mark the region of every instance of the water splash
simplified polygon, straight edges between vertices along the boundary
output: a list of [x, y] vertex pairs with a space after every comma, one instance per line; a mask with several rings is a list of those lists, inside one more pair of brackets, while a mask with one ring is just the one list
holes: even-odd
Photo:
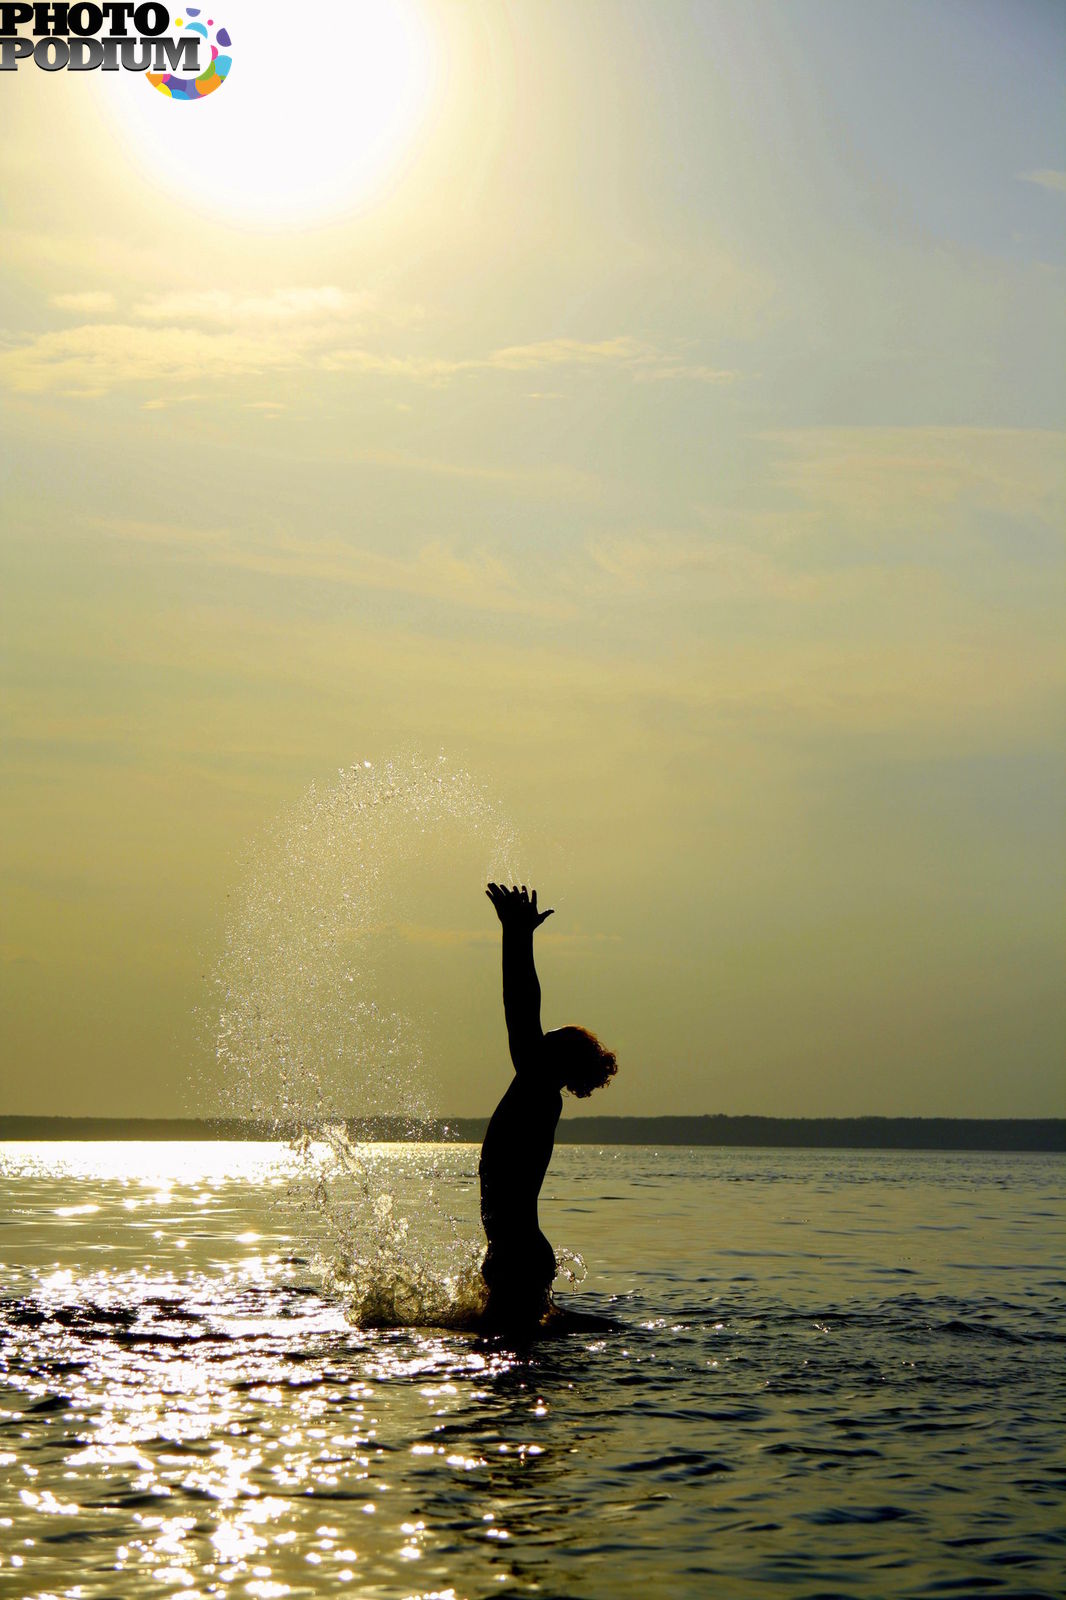
[[376, 765], [364, 760], [342, 770], [330, 786], [312, 785], [296, 806], [279, 816], [256, 851], [234, 904], [216, 977], [219, 993], [216, 1055], [228, 1096], [245, 1114], [269, 1121], [308, 1157], [303, 1192], [327, 1241], [322, 1263], [328, 1281], [344, 1295], [353, 1319], [364, 1326], [465, 1325], [481, 1310], [480, 1237], [441, 1205], [440, 1188], [420, 1197], [415, 1224], [382, 1186], [373, 1146], [352, 1142], [345, 1125], [349, 1118], [387, 1115], [398, 1118], [408, 1136], [439, 1111], [429, 1064], [433, 1030], [417, 996], [402, 988], [411, 938], [446, 939], [452, 935], [441, 924], [445, 901], [490, 878], [517, 879], [518, 841], [513, 827], [479, 781], [446, 760], [409, 754]]
[[574, 1287], [584, 1281], [587, 1275], [587, 1267], [583, 1257], [577, 1252], [564, 1248], [556, 1250], [556, 1276], [564, 1278], [570, 1287]]
[[419, 996], [402, 988], [412, 938], [447, 939], [450, 930], [440, 927], [442, 903], [469, 894], [478, 877], [515, 876], [516, 833], [479, 781], [441, 756], [354, 763], [325, 788], [312, 784], [298, 804], [278, 817], [257, 849], [233, 907], [217, 978], [220, 996], [216, 1051], [229, 1098], [235, 1095], [247, 1113], [310, 1133], [352, 1116], [393, 1114], [412, 1122], [432, 1114], [432, 1086], [427, 1069], [427, 1021]]
[[[325, 1283], [343, 1299], [350, 1320], [364, 1328], [427, 1326], [462, 1328], [476, 1326], [485, 1309], [486, 1292], [479, 1268], [484, 1246], [443, 1204], [444, 1177], [437, 1162], [432, 1162], [428, 1183], [422, 1190], [414, 1226], [401, 1197], [387, 1184], [395, 1184], [394, 1152], [383, 1146], [354, 1146], [341, 1126], [324, 1130], [339, 1171], [355, 1190], [355, 1204], [338, 1203], [336, 1192], [322, 1212], [331, 1234]], [[419, 1151], [423, 1172], [430, 1152], [423, 1146]]]

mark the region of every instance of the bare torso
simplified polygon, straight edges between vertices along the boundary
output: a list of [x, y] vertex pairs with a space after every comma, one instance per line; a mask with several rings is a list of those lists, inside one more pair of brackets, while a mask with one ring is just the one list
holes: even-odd
[[551, 1307], [551, 1286], [556, 1270], [554, 1249], [539, 1227], [538, 1196], [552, 1152], [562, 1102], [558, 1091], [533, 1078], [517, 1074], [495, 1110], [486, 1133], [479, 1168], [482, 1216], [488, 1247], [481, 1271], [488, 1289], [487, 1320], [502, 1326], [532, 1326], [540, 1322]]
[[482, 1217], [489, 1245], [501, 1245], [509, 1239], [520, 1240], [539, 1233], [538, 1197], [553, 1150], [555, 1132], [563, 1104], [558, 1090], [532, 1074], [516, 1074], [493, 1114], [484, 1139], [479, 1167]]

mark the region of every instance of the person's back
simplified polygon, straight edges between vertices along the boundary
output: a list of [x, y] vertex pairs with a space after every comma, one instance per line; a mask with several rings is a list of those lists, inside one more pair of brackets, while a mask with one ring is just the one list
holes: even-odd
[[503, 925], [503, 981], [505, 1016], [515, 1077], [496, 1109], [485, 1135], [479, 1168], [482, 1218], [489, 1247], [481, 1270], [489, 1292], [486, 1316], [490, 1323], [503, 1326], [527, 1326], [538, 1321], [548, 1309], [555, 1270], [555, 1253], [539, 1226], [537, 1199], [551, 1156], [562, 1104], [561, 1087], [585, 1097], [616, 1072], [615, 1058], [586, 1030], [571, 1026], [544, 1034], [540, 1021], [540, 989], [533, 958], [533, 931], [552, 911], [538, 911], [536, 893], [489, 884], [487, 892]]

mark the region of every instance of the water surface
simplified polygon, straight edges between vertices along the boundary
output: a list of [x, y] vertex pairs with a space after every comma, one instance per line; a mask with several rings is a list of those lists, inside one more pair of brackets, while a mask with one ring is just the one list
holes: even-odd
[[[1061, 1156], [559, 1147], [546, 1184], [541, 1218], [554, 1245], [582, 1251], [589, 1275], [565, 1300], [616, 1319], [614, 1332], [570, 1335], [522, 1352], [452, 1329], [353, 1328], [342, 1297], [325, 1290], [315, 1251], [331, 1252], [339, 1192], [316, 1198], [294, 1154], [275, 1144], [9, 1144], [0, 1147], [0, 1594], [14, 1596], [431, 1596], [546, 1595], [580, 1597], [1061, 1595], [1066, 1173]], [[441, 1198], [476, 1233], [476, 1148], [384, 1145], [373, 1152], [375, 1180], [392, 1216], [431, 1230]]]

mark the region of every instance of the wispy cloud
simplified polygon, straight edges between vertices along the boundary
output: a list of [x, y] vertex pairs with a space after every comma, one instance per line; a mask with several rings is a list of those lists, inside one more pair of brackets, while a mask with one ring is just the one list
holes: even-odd
[[109, 291], [87, 290], [56, 294], [51, 297], [50, 304], [58, 309], [82, 315], [105, 314], [112, 310], [116, 303], [114, 294]]
[[772, 551], [744, 541], [727, 523], [727, 531], [709, 530], [704, 534], [662, 532], [621, 536], [601, 535], [591, 541], [588, 552], [592, 570], [592, 593], [601, 598], [606, 585], [617, 597], [644, 598], [665, 595], [702, 603], [721, 601], [785, 599], [792, 601], [824, 599], [826, 591], [825, 578], [786, 567]]
[[0, 352], [0, 383], [21, 393], [57, 392], [79, 397], [97, 397], [117, 387], [143, 384], [203, 382], [204, 378], [249, 376], [293, 364], [293, 349], [281, 339], [265, 339], [242, 333], [221, 332], [195, 341], [187, 329], [173, 327], [157, 329], [121, 323], [94, 323], [43, 333], [27, 343]]
[[175, 324], [200, 323], [228, 327], [238, 324], [311, 321], [322, 319], [337, 321], [364, 314], [378, 303], [370, 293], [352, 293], [333, 286], [279, 288], [267, 294], [240, 295], [220, 289], [150, 295], [137, 301], [132, 308], [132, 316], [138, 320], [170, 325]]
[[1033, 518], [1051, 525], [1062, 515], [1066, 438], [1058, 431], [1035, 429], [913, 427], [903, 428], [828, 428], [786, 430], [763, 436], [780, 447], [775, 477], [806, 505], [841, 514], [848, 525], [877, 524], [922, 530], [946, 525], [968, 506]]
[[428, 541], [410, 556], [397, 556], [366, 548], [345, 539], [296, 539], [286, 536], [238, 536], [226, 527], [184, 528], [172, 524], [94, 519], [91, 526], [113, 540], [165, 548], [178, 558], [204, 565], [276, 577], [286, 582], [313, 581], [377, 591], [402, 593], [488, 612], [559, 617], [558, 601], [529, 592], [498, 554], [482, 550], [461, 551], [441, 541]]
[[1066, 171], [1055, 169], [1042, 168], [1019, 174], [1020, 181], [1025, 182], [1052, 191], [1066, 194]]
[[199, 392], [193, 391], [181, 394], [173, 394], [166, 397], [152, 397], [143, 402], [141, 409], [150, 412], [163, 411], [183, 406], [194, 405], [207, 399], [206, 395]]
[[347, 459], [406, 473], [417, 473], [475, 483], [537, 498], [560, 499], [590, 503], [602, 501], [608, 494], [607, 484], [593, 472], [548, 461], [535, 467], [518, 467], [506, 464], [497, 465], [461, 459], [425, 456], [399, 449], [372, 449], [349, 452]]
[[624, 372], [637, 379], [660, 381], [683, 379], [703, 383], [731, 383], [740, 375], [736, 371], [714, 368], [623, 334], [607, 339], [588, 341], [566, 337], [500, 347], [483, 356], [455, 358], [383, 353], [364, 348], [341, 349], [331, 353], [323, 362], [327, 366], [438, 384], [464, 374], [492, 372], [527, 373], [552, 369], [594, 370]]
[[91, 398], [117, 388], [164, 383], [173, 388], [202, 378], [240, 380], [269, 371], [297, 370], [352, 374], [435, 388], [474, 375], [552, 373], [557, 379], [567, 371], [624, 375], [636, 382], [731, 383], [738, 374], [694, 358], [685, 350], [664, 348], [623, 333], [590, 341], [568, 336], [496, 347], [483, 354], [453, 355], [425, 349], [397, 348], [382, 341], [410, 328], [423, 318], [420, 307], [384, 303], [372, 293], [322, 286], [283, 286], [264, 293], [240, 294], [221, 288], [151, 294], [136, 300], [126, 315], [115, 317], [115, 297], [108, 292], [78, 291], [52, 296], [53, 307], [94, 320], [37, 334], [0, 352], [0, 384], [21, 393], [53, 392]]
[[560, 338], [498, 349], [486, 360], [485, 365], [503, 370], [525, 372], [554, 367], [621, 367], [639, 376], [655, 380], [685, 378], [703, 382], [731, 382], [739, 375], [734, 372], [687, 361], [684, 357], [666, 352], [629, 336], [620, 336], [600, 341], [583, 341], [570, 338]]

